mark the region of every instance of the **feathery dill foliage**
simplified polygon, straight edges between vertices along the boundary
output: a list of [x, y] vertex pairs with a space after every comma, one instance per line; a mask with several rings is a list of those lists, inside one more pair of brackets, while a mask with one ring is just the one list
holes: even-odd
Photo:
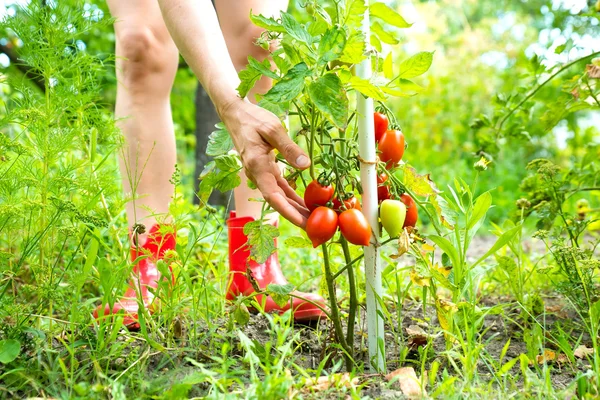
[[[0, 28], [14, 38], [20, 59], [32, 69], [34, 76], [4, 76], [1, 81], [2, 91], [0, 115], [0, 272], [4, 277], [0, 285], [0, 308], [5, 312], [2, 325], [19, 327], [28, 323], [31, 313], [45, 315], [62, 314], [69, 306], [65, 300], [76, 301], [73, 286], [84, 283], [87, 277], [82, 275], [85, 251], [91, 237], [105, 235], [107, 226], [112, 223], [121, 208], [120, 186], [115, 167], [115, 153], [122, 140], [115, 127], [110, 110], [100, 102], [101, 80], [106, 68], [100, 58], [87, 52], [80, 38], [113, 21], [84, 12], [81, 8], [62, 5], [43, 5], [33, 2], [1, 22]], [[31, 77], [44, 82], [45, 92], [31, 84]]]

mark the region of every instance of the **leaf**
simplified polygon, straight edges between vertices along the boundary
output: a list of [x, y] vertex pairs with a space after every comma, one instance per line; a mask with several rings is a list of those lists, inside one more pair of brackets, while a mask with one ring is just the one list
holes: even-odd
[[361, 78], [357, 76], [352, 76], [350, 80], [350, 86], [361, 93], [365, 96], [373, 99], [379, 101], [386, 101], [386, 97], [380, 88], [374, 85], [370, 81]]
[[388, 53], [384, 60], [382, 68], [383, 72], [385, 78], [390, 79], [394, 78], [393, 77], [393, 65], [392, 52]]
[[353, 28], [360, 28], [364, 17], [365, 11], [368, 10], [364, 0], [349, 0], [346, 10], [347, 10], [346, 14], [344, 19], [345, 25], [349, 26]]
[[231, 190], [240, 185], [241, 180], [238, 174], [242, 167], [241, 162], [238, 155], [234, 154], [227, 154], [217, 157], [206, 165], [200, 177], [201, 180], [197, 194], [202, 203], [206, 203], [214, 189], [224, 192]]
[[282, 24], [285, 29], [285, 32], [295, 39], [306, 44], [311, 44], [313, 40], [312, 36], [310, 35], [302, 25], [295, 20], [293, 16], [285, 12], [281, 13]]
[[414, 351], [419, 347], [425, 346], [427, 344], [429, 336], [420, 326], [416, 325], [411, 325], [405, 329], [408, 337], [407, 345], [409, 349]]
[[293, 248], [312, 248], [312, 246], [311, 242], [307, 239], [303, 237], [299, 236], [293, 236], [295, 237], [290, 237], [286, 239], [284, 243], [286, 247]]
[[486, 259], [508, 243], [521, 229], [521, 225], [520, 224], [502, 234], [491, 248], [480, 258], [473, 264], [471, 268], [473, 268], [480, 263]]
[[336, 26], [326, 31], [326, 33], [322, 37], [319, 44], [319, 55], [322, 61], [327, 62], [337, 59], [343, 52], [346, 42], [346, 31], [341, 27]]
[[412, 269], [410, 273], [410, 279], [413, 284], [423, 287], [429, 287], [431, 284], [431, 280], [429, 277], [425, 277], [419, 274], [419, 273], [416, 269]]
[[248, 56], [248, 63], [245, 68], [239, 72], [240, 83], [237, 89], [240, 97], [244, 98], [254, 86], [259, 79], [264, 75], [276, 80], [279, 78], [277, 74], [271, 70], [271, 62], [266, 58], [262, 63], [251, 56]]
[[412, 26], [412, 24], [407, 23], [405, 19], [396, 11], [392, 9], [385, 4], [380, 2], [370, 5], [369, 10], [371, 16], [379, 18], [388, 24], [400, 28], [407, 28]]
[[477, 222], [484, 218], [487, 212], [490, 208], [492, 204], [492, 198], [491, 193], [488, 191], [479, 196], [476, 200], [473, 209], [473, 211], [470, 217], [467, 225], [467, 229], [473, 228]]
[[447, 239], [441, 236], [433, 235], [429, 235], [428, 238], [438, 246], [450, 259], [452, 266], [456, 266], [460, 264], [459, 254], [451, 242]]
[[593, 348], [589, 348], [584, 345], [579, 345], [574, 351], [573, 355], [578, 358], [583, 359], [594, 354], [594, 350]]
[[502, 376], [509, 372], [514, 366], [519, 359], [519, 357], [516, 357], [514, 358], [502, 365], [502, 366], [498, 372], [498, 376]]
[[257, 220], [246, 223], [243, 230], [244, 234], [248, 237], [248, 245], [250, 248], [250, 258], [259, 264], [265, 263], [269, 256], [275, 252], [276, 248], [274, 239], [279, 236], [279, 231], [277, 227], [268, 223], [263, 224], [263, 220]]
[[381, 41], [387, 44], [394, 45], [398, 44], [400, 42], [396, 36], [395, 32], [390, 32], [386, 31], [384, 27], [378, 22], [374, 22], [371, 27], [371, 32], [377, 36]]
[[317, 378], [310, 378], [305, 380], [303, 387], [302, 392], [309, 393], [326, 391], [335, 388], [352, 388], [359, 384], [359, 377], [350, 378], [350, 374], [347, 372], [342, 374], [337, 373], [326, 376], [321, 376]]
[[421, 387], [421, 383], [412, 367], [402, 367], [386, 375], [384, 378], [398, 389], [408, 398], [423, 398], [428, 396], [425, 389]]
[[260, 72], [261, 74], [266, 76], [272, 79], [279, 79], [279, 76], [275, 72], [271, 70], [271, 64], [268, 59], [264, 59], [262, 63], [257, 60], [252, 56], [248, 56], [248, 65]]
[[348, 37], [343, 51], [339, 59], [342, 62], [353, 64], [357, 64], [361, 62], [366, 58], [365, 51], [366, 49], [364, 36], [361, 32], [357, 32], [352, 34]]
[[409, 165], [404, 166], [404, 185], [417, 196], [427, 196], [436, 195], [439, 191], [430, 177], [430, 174], [423, 175], [419, 175], [413, 167]]
[[215, 125], [217, 129], [210, 134], [206, 150], [206, 155], [213, 157], [219, 156], [227, 153], [233, 149], [233, 142], [230, 135], [225, 126], [221, 121]]
[[302, 91], [304, 87], [304, 78], [309, 75], [310, 71], [305, 63], [301, 62], [289, 70], [286, 75], [279, 80], [264, 96], [263, 99], [273, 103], [280, 103], [289, 102], [295, 99]]
[[282, 24], [272, 18], [263, 16], [262, 14], [257, 15], [250, 13], [250, 18], [253, 24], [262, 28], [266, 29], [266, 30], [280, 33], [284, 33], [286, 31]]
[[5, 340], [0, 340], [0, 363], [7, 364], [13, 361], [17, 358], [20, 353], [21, 349], [21, 345], [19, 341], [15, 339], [7, 339]]
[[421, 52], [414, 55], [408, 59], [403, 61], [400, 65], [400, 72], [397, 78], [404, 78], [406, 79], [416, 77], [421, 75], [428, 71], [432, 63], [433, 57], [433, 52]]
[[308, 92], [311, 100], [319, 110], [325, 114], [338, 128], [345, 129], [347, 125], [348, 111], [348, 100], [346, 92], [338, 76], [334, 73], [327, 73], [319, 78], [308, 86]]
[[248, 309], [246, 305], [242, 303], [239, 303], [235, 308], [233, 314], [234, 319], [238, 324], [243, 326], [247, 325], [250, 319], [250, 314]]
[[293, 284], [288, 283], [284, 285], [274, 284], [269, 284], [266, 289], [268, 294], [279, 307], [284, 307], [290, 300], [290, 293], [296, 289]]
[[543, 354], [542, 355], [538, 355], [536, 356], [536, 360], [538, 364], [543, 364], [548, 362], [553, 361], [556, 359], [556, 354], [553, 350], [545, 349]]

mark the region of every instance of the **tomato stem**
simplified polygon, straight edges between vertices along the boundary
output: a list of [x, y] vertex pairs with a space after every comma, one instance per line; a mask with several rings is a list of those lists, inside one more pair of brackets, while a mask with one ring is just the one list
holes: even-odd
[[356, 318], [356, 314], [358, 306], [357, 294], [354, 270], [351, 260], [351, 256], [347, 240], [342, 236], [340, 240], [347, 267], [348, 280], [350, 293], [348, 325], [347, 326], [347, 342], [350, 346], [351, 356], [354, 357], [353, 349], [354, 339], [354, 327]]

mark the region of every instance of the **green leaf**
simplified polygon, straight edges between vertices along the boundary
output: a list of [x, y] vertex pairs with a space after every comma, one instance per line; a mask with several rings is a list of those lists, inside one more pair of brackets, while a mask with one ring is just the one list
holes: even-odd
[[250, 18], [253, 24], [260, 27], [270, 31], [281, 33], [285, 33], [285, 28], [279, 22], [272, 18], [261, 15], [255, 15], [250, 12]]
[[273, 254], [276, 250], [274, 239], [279, 236], [279, 232], [278, 228], [271, 224], [267, 223], [263, 224], [263, 220], [257, 220], [246, 223], [243, 230], [244, 234], [248, 237], [248, 245], [250, 248], [250, 258], [260, 264], [264, 263], [272, 253]]
[[312, 248], [312, 246], [311, 242], [307, 239], [303, 237], [299, 236], [293, 236], [295, 237], [290, 237], [285, 240], [284, 244], [289, 248]]
[[469, 219], [467, 226], [468, 230], [472, 228], [478, 222], [483, 218], [484, 218], [487, 212], [490, 208], [492, 204], [492, 197], [489, 191], [480, 195], [475, 202], [472, 213]]
[[371, 31], [383, 42], [387, 44], [394, 45], [398, 44], [399, 41], [394, 32], [390, 32], [385, 30], [385, 28], [378, 22], [374, 22], [371, 27]]
[[348, 100], [346, 92], [338, 76], [334, 73], [327, 73], [319, 78], [308, 86], [308, 92], [311, 100], [319, 110], [339, 128], [345, 129], [347, 125], [348, 111]]
[[279, 79], [279, 77], [276, 73], [271, 70], [271, 64], [268, 59], [264, 59], [262, 63], [257, 60], [252, 56], [248, 56], [248, 65], [255, 69], [262, 74], [272, 79]]
[[0, 363], [6, 364], [12, 362], [17, 358], [20, 353], [21, 349], [21, 345], [19, 341], [15, 339], [7, 339], [5, 340], [0, 340]]
[[497, 376], [501, 377], [507, 373], [513, 368], [516, 363], [520, 359], [519, 357], [515, 357], [509, 361], [502, 365], [502, 366], [499, 371], [498, 370]]
[[388, 79], [392, 79], [394, 77], [393, 72], [393, 65], [392, 52], [388, 53], [384, 60], [382, 69], [384, 74], [384, 77]]
[[224, 192], [231, 190], [238, 186], [241, 182], [239, 171], [243, 168], [237, 154], [226, 154], [217, 157], [206, 165], [200, 176], [201, 180], [197, 194], [202, 203], [206, 203], [214, 189]]
[[303, 26], [296, 21], [293, 16], [286, 12], [282, 12], [281, 15], [282, 20], [282, 24], [288, 34], [293, 38], [308, 45], [312, 43], [313, 39], [312, 37]]
[[435, 235], [429, 235], [428, 238], [438, 246], [450, 259], [453, 267], [457, 268], [458, 265], [460, 265], [460, 258], [458, 253], [456, 249], [451, 242], [447, 239], [441, 236]]
[[361, 62], [366, 58], [365, 53], [365, 48], [366, 50], [364, 35], [360, 32], [358, 32], [353, 34], [348, 37], [342, 54], [339, 59], [342, 62], [353, 64], [357, 64]]
[[378, 87], [372, 84], [372, 83], [365, 79], [360, 78], [356, 76], [352, 76], [350, 80], [350, 86], [364, 95], [378, 101], [385, 101], [386, 97], [382, 90]]
[[271, 69], [271, 65], [269, 60], [265, 59], [262, 63], [250, 56], [248, 58], [248, 64], [245, 69], [241, 70], [239, 73], [240, 83], [237, 90], [241, 98], [246, 97], [248, 93], [254, 86], [259, 79], [264, 75], [274, 79], [278, 79], [278, 76]]
[[410, 24], [396, 11], [392, 9], [383, 3], [375, 3], [369, 6], [369, 10], [371, 16], [379, 18], [388, 24], [400, 28], [407, 28], [413, 26]]
[[289, 108], [289, 102], [280, 102], [274, 101], [268, 97], [263, 96], [258, 103], [259, 106], [271, 112], [281, 119], [284, 118]]
[[520, 224], [513, 228], [503, 233], [489, 250], [472, 265], [472, 269], [473, 268], [503, 247], [522, 229]]
[[364, 17], [364, 14], [367, 9], [366, 2], [363, 0], [349, 0], [346, 10], [344, 21], [344, 25], [348, 26], [352, 28], [360, 28]]
[[294, 291], [295, 287], [289, 283], [284, 285], [274, 284], [269, 284], [267, 287], [267, 293], [279, 307], [284, 307], [289, 301], [290, 297], [290, 293]]
[[230, 135], [225, 126], [221, 121], [215, 125], [217, 129], [210, 134], [206, 150], [206, 155], [213, 157], [219, 156], [228, 153], [233, 147], [233, 142]]
[[303, 62], [296, 65], [267, 92], [263, 98], [272, 103], [280, 103], [289, 102], [295, 99], [302, 91], [304, 87], [304, 78], [309, 75], [310, 71], [305, 63]]
[[432, 63], [433, 57], [433, 52], [421, 52], [414, 55], [408, 59], [403, 61], [400, 65], [400, 72], [398, 77], [407, 79], [419, 76], [423, 74], [428, 71]]
[[341, 27], [333, 27], [326, 32], [322, 37], [319, 44], [319, 55], [322, 61], [327, 62], [333, 61], [339, 57], [342, 53], [344, 49], [346, 42], [346, 31]]
[[377, 35], [376, 35], [372, 33], [370, 36], [370, 43], [377, 52], [382, 52], [382, 45], [380, 40]]
[[238, 324], [243, 326], [247, 325], [250, 319], [250, 314], [248, 309], [246, 305], [242, 303], [239, 303], [235, 308], [233, 313], [233, 317]]

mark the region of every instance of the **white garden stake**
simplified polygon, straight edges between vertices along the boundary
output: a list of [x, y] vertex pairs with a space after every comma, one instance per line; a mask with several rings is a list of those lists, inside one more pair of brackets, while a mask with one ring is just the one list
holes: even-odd
[[[381, 266], [379, 251], [379, 234], [377, 186], [376, 155], [374, 127], [374, 121], [373, 117], [374, 111], [373, 100], [357, 93], [357, 107], [359, 142], [359, 154], [362, 160], [361, 165], [361, 181], [363, 190], [362, 201], [362, 211], [373, 230], [370, 246], [364, 248], [365, 254], [364, 258], [366, 282], [367, 320], [368, 334], [369, 358], [373, 369], [377, 372], [383, 372], [385, 367], [384, 356], [384, 338], [383, 319], [378, 311], [379, 301], [382, 295]], [[370, 80], [372, 73], [370, 55], [356, 67], [357, 76], [363, 79]], [[363, 17], [362, 29], [366, 42], [369, 43], [370, 31], [369, 13], [368, 8]]]

